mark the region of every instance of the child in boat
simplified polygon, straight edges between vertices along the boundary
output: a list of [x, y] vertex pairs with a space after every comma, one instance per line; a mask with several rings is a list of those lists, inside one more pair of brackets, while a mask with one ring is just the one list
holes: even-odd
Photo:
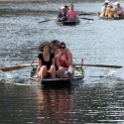
[[43, 43], [39, 46], [39, 50], [43, 53], [40, 53], [38, 56], [38, 65], [37, 72], [35, 77], [42, 79], [44, 79], [46, 77], [50, 76], [52, 78], [56, 78], [56, 74], [55, 63], [55, 59], [54, 54], [50, 52], [52, 47], [52, 44], [49, 42], [45, 42]]
[[67, 21], [66, 12], [65, 11], [65, 7], [62, 6], [60, 9], [60, 12], [59, 13], [56, 21], [59, 22]]
[[72, 4], [71, 3], [70, 8], [67, 12], [66, 16], [68, 20], [73, 21], [75, 21], [77, 17], [77, 13], [74, 9], [74, 5]]
[[103, 5], [102, 9], [101, 10], [100, 17], [105, 17], [105, 13], [106, 13], [107, 6], [109, 2], [110, 1], [106, 0]]
[[114, 11], [115, 11], [114, 17], [117, 18], [122, 17], [120, 18], [124, 18], [124, 11], [123, 7], [121, 7], [119, 2], [117, 2], [113, 5], [115, 5]]
[[58, 77], [61, 78], [65, 77], [69, 78], [74, 75], [74, 68], [72, 64], [72, 54], [66, 50], [66, 44], [63, 42], [61, 42], [60, 45], [60, 51], [57, 56], [57, 61], [58, 73]]
[[107, 7], [106, 11], [105, 16], [110, 18], [114, 17], [114, 9], [111, 3], [110, 2], [107, 6]]

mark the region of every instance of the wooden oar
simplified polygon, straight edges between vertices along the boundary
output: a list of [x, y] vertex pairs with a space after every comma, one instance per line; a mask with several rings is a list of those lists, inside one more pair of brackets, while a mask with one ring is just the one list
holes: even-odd
[[48, 22], [46, 21], [56, 20], [56, 18], [53, 18], [49, 19], [39, 22], [39, 23]]
[[26, 67], [38, 65], [39, 64], [35, 63], [33, 64], [26, 64], [13, 66], [8, 67], [4, 67], [0, 68], [0, 70], [5, 71], [10, 71], [24, 68]]
[[78, 18], [88, 20], [92, 20], [93, 22], [94, 19], [82, 17], [78, 17]]
[[73, 64], [75, 65], [86, 66], [99, 67], [112, 68], [122, 68], [124, 66], [113, 65], [109, 65], [97, 64]]

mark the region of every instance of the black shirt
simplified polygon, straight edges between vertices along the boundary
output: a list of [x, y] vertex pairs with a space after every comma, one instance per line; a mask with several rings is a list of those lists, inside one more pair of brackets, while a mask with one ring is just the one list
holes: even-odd
[[54, 58], [54, 54], [52, 53], [50, 53], [50, 57], [49, 61], [45, 61], [42, 53], [41, 52], [38, 56], [38, 58], [42, 61], [42, 65], [46, 65], [47, 66], [47, 70], [49, 70], [51, 65], [52, 65], [52, 59]]

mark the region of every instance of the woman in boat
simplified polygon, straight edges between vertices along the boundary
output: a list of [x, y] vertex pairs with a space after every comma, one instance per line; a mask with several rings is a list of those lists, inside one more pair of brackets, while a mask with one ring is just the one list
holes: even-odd
[[117, 18], [124, 18], [124, 11], [123, 7], [121, 7], [119, 2], [117, 2], [113, 5], [115, 5], [114, 11], [115, 11], [114, 17]]
[[57, 64], [56, 62], [58, 69], [58, 77], [61, 78], [65, 77], [69, 78], [74, 75], [74, 68], [72, 64], [72, 54], [66, 50], [66, 44], [63, 42], [61, 42], [60, 45], [60, 51], [57, 56]]
[[59, 13], [56, 21], [59, 22], [67, 21], [66, 12], [65, 11], [65, 7], [62, 6], [60, 9], [60, 12]]
[[40, 53], [38, 56], [38, 65], [37, 72], [35, 77], [42, 79], [44, 79], [46, 77], [50, 76], [52, 78], [56, 78], [56, 74], [55, 63], [55, 58], [53, 53], [51, 53], [52, 44], [49, 42], [45, 42], [43, 43], [39, 46], [39, 50], [43, 53]]
[[77, 13], [74, 9], [74, 5], [72, 4], [71, 3], [70, 8], [67, 12], [66, 16], [69, 21], [75, 21], [77, 17]]
[[114, 9], [112, 4], [110, 2], [107, 6], [107, 7], [106, 11], [105, 16], [109, 18], [113, 18], [114, 16]]
[[106, 13], [107, 6], [109, 2], [110, 1], [106, 0], [104, 3], [100, 13], [99, 12], [100, 16], [101, 17], [105, 17], [105, 13]]

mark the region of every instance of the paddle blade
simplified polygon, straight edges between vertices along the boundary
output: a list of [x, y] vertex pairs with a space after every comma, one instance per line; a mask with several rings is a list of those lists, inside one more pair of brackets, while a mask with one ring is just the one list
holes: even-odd
[[9, 71], [21, 69], [27, 67], [37, 65], [37, 63], [33, 63], [35, 64], [27, 64], [19, 65], [8, 67], [4, 67], [0, 68], [0, 70], [5, 71]]
[[39, 22], [40, 23], [47, 22], [52, 20], [56, 20], [56, 18], [53, 18], [49, 19]]
[[80, 19], [91, 20], [93, 21], [94, 19], [89, 18], [79, 17]]

